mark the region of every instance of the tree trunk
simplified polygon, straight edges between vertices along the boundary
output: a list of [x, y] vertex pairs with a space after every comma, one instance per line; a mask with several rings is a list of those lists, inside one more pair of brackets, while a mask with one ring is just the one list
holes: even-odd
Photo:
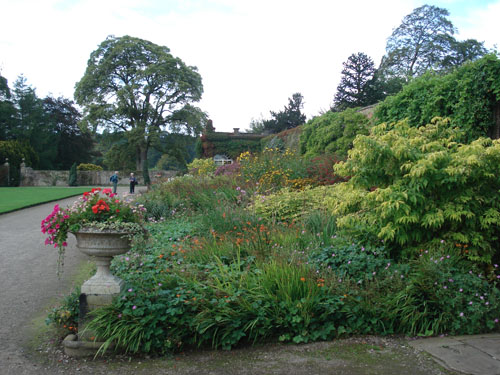
[[142, 171], [144, 163], [147, 159], [148, 146], [147, 145], [143, 145], [141, 146], [137, 146], [136, 151], [136, 171]]

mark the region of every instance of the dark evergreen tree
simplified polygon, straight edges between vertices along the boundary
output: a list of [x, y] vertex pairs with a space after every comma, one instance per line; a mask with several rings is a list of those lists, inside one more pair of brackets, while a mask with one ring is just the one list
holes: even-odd
[[75, 107], [73, 102], [68, 99], [60, 97], [56, 99], [51, 97], [46, 97], [43, 101], [43, 107], [47, 122], [57, 135], [57, 154], [53, 164], [56, 169], [65, 170], [69, 169], [73, 163], [85, 163], [91, 161], [91, 154], [93, 147], [93, 141], [90, 132], [81, 130], [78, 124], [81, 118], [81, 114]]
[[332, 109], [334, 111], [342, 111], [349, 108], [369, 105], [375, 103], [378, 99], [375, 90], [374, 79], [375, 67], [373, 59], [361, 52], [351, 55], [343, 65], [341, 81], [337, 88]]
[[13, 103], [11, 93], [8, 84], [7, 79], [0, 75], [0, 140], [6, 140], [14, 138], [13, 131], [16, 125], [17, 117], [17, 111]]
[[69, 174], [68, 185], [71, 186], [77, 186], [77, 166], [76, 162], [74, 163], [73, 163], [70, 169]]
[[283, 111], [277, 112], [271, 111], [272, 120], [263, 120], [264, 130], [273, 133], [278, 133], [284, 130], [289, 129], [296, 127], [305, 123], [306, 117], [301, 111], [303, 108], [303, 96], [299, 93], [294, 93], [291, 98], [288, 99], [289, 103], [285, 107]]
[[25, 77], [21, 76], [14, 82], [13, 99], [14, 104], [17, 108], [17, 122], [15, 127], [12, 131], [13, 138], [29, 142], [39, 156], [39, 165], [34, 166], [40, 169], [55, 169], [55, 160], [57, 156], [57, 149], [59, 141], [59, 136], [53, 125], [49, 120], [44, 111], [42, 100], [37, 97], [35, 89], [28, 85]]

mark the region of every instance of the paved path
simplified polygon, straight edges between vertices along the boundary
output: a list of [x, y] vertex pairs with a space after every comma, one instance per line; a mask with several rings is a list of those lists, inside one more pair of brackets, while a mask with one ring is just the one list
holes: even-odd
[[478, 335], [435, 338], [422, 339], [414, 341], [410, 343], [414, 348], [425, 351], [432, 355], [438, 362], [448, 369], [474, 375], [496, 375], [500, 374], [500, 334], [488, 334], [486, 335]]

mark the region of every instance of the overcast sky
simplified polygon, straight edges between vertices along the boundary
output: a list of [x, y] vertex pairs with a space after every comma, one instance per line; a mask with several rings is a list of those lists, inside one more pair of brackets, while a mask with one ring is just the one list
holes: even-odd
[[269, 110], [281, 110], [293, 93], [300, 92], [304, 97], [307, 119], [330, 107], [339, 81], [343, 63], [352, 53], [363, 52], [372, 57], [377, 65], [384, 53], [386, 40], [391, 33], [413, 9], [424, 4], [440, 6], [451, 11], [450, 19], [459, 30], [458, 39], [474, 38], [484, 42], [489, 49], [500, 43], [500, 0], [450, 0], [430, 1], [408, 0], [349, 0], [345, 1], [327, 0], [48, 0], [0, 0], [1, 19], [0, 26], [0, 74], [7, 78], [11, 89], [18, 75], [23, 74], [41, 98], [48, 94], [73, 98], [74, 85], [83, 76], [90, 53], [109, 35], [121, 36], [130, 35], [169, 47], [173, 55], [198, 68], [203, 80], [204, 94], [199, 106], [208, 113], [218, 131], [230, 131], [235, 127], [247, 129], [252, 118], [269, 118]]

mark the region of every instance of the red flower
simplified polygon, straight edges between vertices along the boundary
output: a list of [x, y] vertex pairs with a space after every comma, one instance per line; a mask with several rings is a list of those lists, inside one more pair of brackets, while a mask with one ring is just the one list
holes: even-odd
[[111, 194], [112, 192], [113, 191], [109, 188], [105, 188], [107, 189], [103, 189], [102, 192], [103, 193], [107, 195]]
[[109, 205], [103, 200], [102, 199], [98, 201], [96, 205], [92, 206], [92, 210], [94, 214], [97, 214], [101, 212], [109, 211], [110, 209]]

